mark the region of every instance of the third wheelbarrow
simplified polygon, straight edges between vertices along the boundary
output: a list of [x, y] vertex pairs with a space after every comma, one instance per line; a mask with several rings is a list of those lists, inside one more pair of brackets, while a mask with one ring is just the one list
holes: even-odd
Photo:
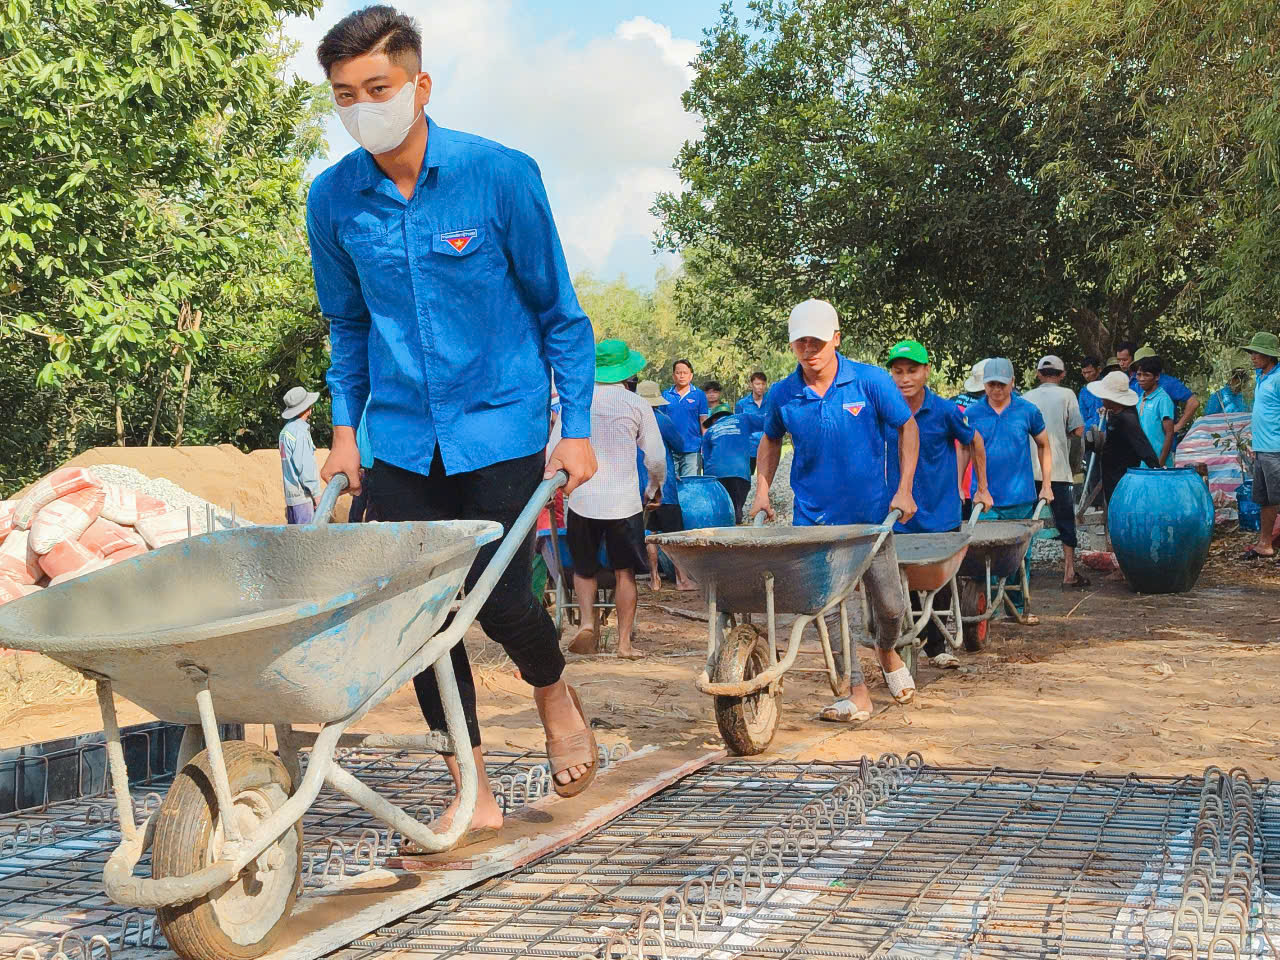
[[[782, 677], [795, 664], [805, 626], [816, 623], [832, 688], [838, 696], [844, 696], [854, 649], [846, 605], [877, 552], [892, 535], [895, 510], [881, 525], [738, 527], [708, 528], [649, 536], [705, 590], [709, 628], [706, 666], [696, 682], [697, 689], [713, 697], [717, 723], [727, 746], [738, 755], [754, 755], [766, 750], [777, 728]], [[823, 617], [835, 609], [841, 610], [841, 670]], [[777, 657], [777, 614], [796, 614], [783, 659]], [[766, 634], [735, 618], [752, 614], [765, 614]]]
[[[1012, 520], [997, 519], [979, 522], [981, 507], [975, 504], [967, 529], [972, 533], [967, 554], [960, 568], [959, 576], [976, 580], [985, 600], [983, 609], [963, 616], [963, 623], [983, 625], [1000, 614], [1004, 607], [1019, 624], [1028, 625], [1037, 622], [1029, 613], [1031, 596], [1026, 555], [1032, 539], [1044, 525], [1040, 519]], [[1020, 611], [1009, 594], [1008, 581], [1017, 575], [1024, 609]], [[1037, 501], [1032, 516], [1037, 518], [1045, 502]]]
[[[894, 542], [899, 567], [902, 572], [905, 596], [910, 597], [914, 592], [919, 610], [909, 610], [907, 623], [898, 643], [899, 651], [914, 677], [918, 662], [918, 652], [923, 643], [922, 634], [931, 623], [939, 629], [950, 647], [958, 650], [963, 644], [963, 617], [956, 577], [967, 555], [972, 533], [963, 527], [960, 531], [940, 533], [896, 534]], [[949, 608], [945, 611], [936, 610], [937, 596], [944, 589], [949, 590]]]
[[[555, 488], [566, 481], [562, 473], [542, 483], [444, 629], [443, 625], [482, 546], [501, 536], [501, 525], [486, 520], [325, 525], [347, 479], [339, 474], [324, 492], [314, 525], [240, 528], [190, 538], [0, 607], [0, 645], [43, 653], [95, 680], [122, 840], [102, 872], [107, 895], [119, 905], [156, 908], [165, 938], [183, 960], [251, 960], [270, 950], [299, 894], [302, 872], [302, 817], [326, 783], [429, 852], [451, 848], [470, 826], [478, 790], [477, 775], [449, 650], [462, 639]], [[436, 832], [378, 794], [334, 761], [341, 735], [381, 701], [428, 666], [435, 669], [447, 722], [446, 730], [413, 737], [368, 737], [364, 744], [454, 753], [461, 772], [459, 806], [449, 827]], [[137, 824], [113, 697], [117, 691], [162, 720], [186, 724], [175, 780], [158, 810]], [[221, 742], [218, 723], [273, 723], [281, 756], [242, 741]], [[133, 875], [146, 850], [151, 849], [151, 878]], [[310, 741], [313, 747], [303, 775], [298, 751]], [[318, 734], [296, 733], [293, 724], [321, 724]]]

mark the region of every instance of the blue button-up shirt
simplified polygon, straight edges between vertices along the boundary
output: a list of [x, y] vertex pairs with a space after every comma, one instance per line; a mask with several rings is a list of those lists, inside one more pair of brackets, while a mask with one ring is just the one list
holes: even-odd
[[765, 403], [764, 397], [757, 403], [753, 394], [748, 395], [737, 400], [734, 410], [735, 414], [744, 417], [750, 432], [751, 457], [755, 457], [763, 432], [763, 423]]
[[1078, 404], [1085, 429], [1099, 428], [1101, 412], [1103, 408], [1102, 401], [1087, 389], [1087, 386], [1078, 393]]
[[749, 425], [741, 415], [722, 416], [707, 429], [703, 437], [703, 475], [715, 477], [736, 477], [746, 479], [750, 477], [749, 461], [756, 451], [750, 444]]
[[912, 415], [893, 380], [883, 369], [839, 356], [836, 378], [821, 398], [804, 382], [800, 367], [771, 388], [766, 399], [764, 434], [777, 441], [786, 433], [793, 435], [794, 451], [790, 480], [794, 498], [793, 521], [795, 525], [828, 525], [883, 522], [893, 493], [886, 480], [884, 434], [901, 428]]
[[[995, 413], [986, 397], [966, 409], [969, 425], [982, 434], [986, 453], [988, 485], [995, 507], [1003, 507], [1034, 503], [1037, 499], [1031, 454], [1032, 445], [1027, 441], [1045, 431], [1046, 425], [1042, 414], [1036, 406], [1022, 397], [1014, 396], [1003, 412]], [[976, 489], [976, 475], [971, 484], [971, 491]]]
[[665, 411], [680, 433], [680, 447], [676, 452], [682, 454], [700, 451], [702, 438], [701, 418], [709, 413], [709, 407], [705, 392], [691, 384], [687, 393], [682, 397], [673, 386], [662, 393], [669, 403]]
[[1257, 453], [1280, 453], [1280, 377], [1268, 375], [1260, 381], [1255, 391], [1251, 423], [1253, 450]]
[[440, 127], [428, 119], [428, 139], [423, 166], [412, 197], [407, 201], [366, 150], [359, 148], [315, 178], [308, 199], [308, 228], [318, 300], [330, 324], [331, 362], [328, 377], [335, 425], [355, 426], [367, 401], [367, 426], [376, 458], [426, 475], [437, 445], [447, 474], [457, 474], [537, 452], [547, 443], [552, 369], [561, 399], [563, 437], [589, 437], [594, 374], [594, 339], [591, 324], [577, 302], [539, 170], [530, 157], [483, 138]]
[[[917, 505], [917, 512], [907, 524], [895, 524], [895, 530], [906, 533], [946, 532], [957, 529], [961, 522], [961, 510], [956, 443], [969, 446], [975, 432], [958, 406], [925, 388], [921, 407], [914, 414], [919, 434], [919, 452], [913, 484], [913, 498]], [[887, 478], [890, 490], [896, 490], [901, 478], [897, 431], [886, 431]]]

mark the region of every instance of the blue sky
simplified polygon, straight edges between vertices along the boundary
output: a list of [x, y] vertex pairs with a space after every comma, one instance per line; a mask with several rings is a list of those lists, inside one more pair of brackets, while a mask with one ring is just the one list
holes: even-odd
[[[703, 29], [718, 20], [720, 0], [653, 0], [643, 3], [614, 0], [460, 0], [401, 0], [396, 5], [415, 17], [423, 28], [425, 66], [434, 79], [431, 117], [444, 125], [475, 132], [530, 153], [540, 164], [571, 268], [611, 279], [620, 274], [636, 285], [649, 286], [659, 264], [675, 262], [670, 255], [654, 255], [651, 241], [656, 222], [648, 212], [658, 191], [679, 189], [679, 180], [670, 166], [682, 143], [699, 135], [698, 120], [684, 111], [679, 98], [691, 79], [687, 64], [696, 54]], [[313, 56], [316, 43], [331, 24], [365, 0], [328, 0], [317, 20], [293, 20], [289, 31], [302, 45], [294, 69], [311, 80], [322, 80]], [[330, 155], [335, 160], [355, 146], [335, 116], [329, 127]]]

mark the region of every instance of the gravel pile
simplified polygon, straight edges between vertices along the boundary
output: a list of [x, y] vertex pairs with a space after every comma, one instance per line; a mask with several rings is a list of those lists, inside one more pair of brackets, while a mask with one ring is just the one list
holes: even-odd
[[[126, 487], [159, 499], [173, 510], [190, 510], [191, 527], [194, 534], [208, 533], [207, 513], [209, 506], [214, 508], [214, 529], [229, 529], [232, 525], [232, 517], [229, 511], [216, 504], [212, 504], [164, 478], [152, 478], [133, 468], [127, 466], [107, 464], [87, 467], [88, 472], [104, 482]], [[235, 526], [247, 526], [252, 525], [236, 517]]]
[[[769, 491], [771, 504], [776, 512], [775, 519], [770, 523], [788, 525], [792, 522], [793, 504], [793, 494], [789, 480], [793, 455], [791, 449], [785, 449], [781, 455], [775, 477]], [[756, 479], [753, 475], [749, 492], [746, 502], [746, 509], [750, 509], [756, 493]], [[744, 522], [750, 523], [751, 518], [744, 518]]]

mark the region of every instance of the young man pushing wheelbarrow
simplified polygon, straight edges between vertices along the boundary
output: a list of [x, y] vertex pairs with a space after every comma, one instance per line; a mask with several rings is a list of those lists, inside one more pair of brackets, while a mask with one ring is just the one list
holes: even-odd
[[[333, 448], [322, 472], [323, 480], [343, 472], [360, 492], [356, 426], [364, 410], [375, 463], [366, 478], [381, 520], [494, 520], [508, 530], [541, 481], [563, 468], [569, 492], [597, 470], [589, 438], [594, 370], [593, 327], [577, 302], [538, 167], [528, 156], [491, 141], [438, 126], [424, 114], [433, 83], [421, 62], [421, 36], [413, 20], [389, 7], [376, 5], [346, 16], [327, 33], [317, 50], [344, 125], [361, 146], [317, 177], [308, 197], [308, 228], [319, 304], [330, 324]], [[557, 794], [574, 796], [586, 788], [596, 772], [596, 744], [575, 693], [564, 681], [557, 631], [531, 591], [532, 539], [526, 540], [477, 616], [487, 635], [502, 645], [534, 692]], [[475, 689], [464, 645], [460, 641], [451, 651], [481, 787], [469, 840], [489, 835], [503, 824], [484, 771]], [[434, 674], [429, 668], [413, 680], [422, 712], [431, 729], [443, 730], [445, 718]], [[546, 458], [552, 371], [562, 402], [562, 440]], [[468, 591], [497, 548], [496, 542], [482, 549], [467, 580]], [[450, 824], [457, 800], [441, 817], [442, 828]], [[446, 757], [457, 784], [458, 763]]]
[[[757, 454], [757, 493], [750, 513], [774, 516], [768, 493], [779, 463], [783, 435], [790, 433], [795, 447], [790, 481], [794, 496], [793, 523], [797, 526], [881, 523], [890, 510], [900, 511], [900, 521], [908, 523], [917, 511], [912, 492], [918, 452], [918, 430], [911, 411], [890, 376], [881, 369], [849, 360], [837, 352], [840, 342], [837, 313], [831, 303], [811, 299], [794, 307], [789, 319], [789, 343], [798, 361], [797, 370], [771, 388], [765, 400], [763, 434]], [[906, 608], [896, 556], [891, 541], [878, 551], [862, 581], [874, 614], [877, 658], [892, 696], [898, 703], [910, 702], [916, 689], [910, 671], [895, 649]], [[870, 718], [873, 707], [854, 648], [851, 652], [849, 692], [822, 711], [822, 719], [860, 724]], [[899, 484], [893, 491], [886, 480], [884, 436], [892, 430], [898, 437]], [[828, 630], [838, 635], [841, 617], [838, 610], [826, 615]]]

